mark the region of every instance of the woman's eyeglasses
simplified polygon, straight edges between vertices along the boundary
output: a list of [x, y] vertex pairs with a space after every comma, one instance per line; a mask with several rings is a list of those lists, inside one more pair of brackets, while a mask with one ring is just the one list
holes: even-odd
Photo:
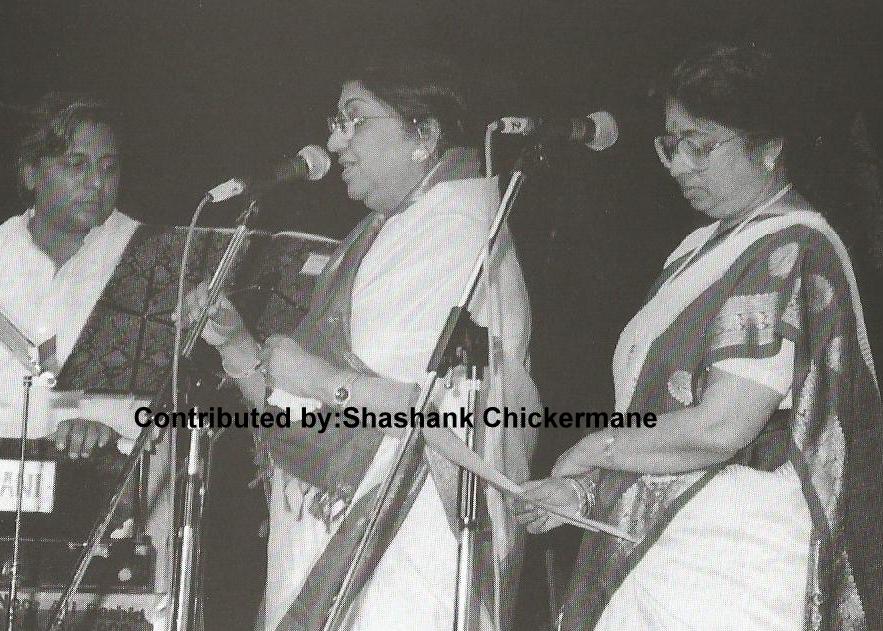
[[727, 143], [739, 137], [737, 134], [708, 146], [697, 146], [691, 139], [682, 135], [666, 134], [654, 138], [654, 146], [661, 162], [666, 168], [670, 168], [675, 157], [679, 153], [691, 170], [703, 171], [709, 167], [712, 152]]
[[358, 116], [350, 117], [343, 112], [339, 112], [334, 115], [327, 117], [327, 122], [329, 133], [332, 134], [338, 132], [349, 138], [358, 127], [368, 120], [398, 118], [398, 116], [393, 115]]

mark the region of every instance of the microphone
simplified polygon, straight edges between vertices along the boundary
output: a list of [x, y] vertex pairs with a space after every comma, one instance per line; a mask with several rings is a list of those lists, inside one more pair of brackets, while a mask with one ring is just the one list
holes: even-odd
[[319, 180], [327, 174], [331, 166], [331, 158], [325, 149], [317, 145], [308, 145], [299, 151], [295, 159], [285, 158], [273, 164], [266, 174], [255, 178], [249, 182], [240, 178], [233, 178], [211, 189], [207, 194], [214, 203], [225, 201], [241, 194], [247, 191], [252, 197], [256, 197], [279, 184], [305, 180], [314, 181]]
[[553, 118], [547, 119], [536, 117], [504, 117], [496, 121], [497, 128], [502, 134], [535, 135], [543, 142], [551, 142], [558, 141], [582, 143], [594, 151], [603, 151], [613, 146], [618, 139], [619, 130], [615, 118], [609, 112], [601, 111], [589, 114], [583, 118], [557, 119]]

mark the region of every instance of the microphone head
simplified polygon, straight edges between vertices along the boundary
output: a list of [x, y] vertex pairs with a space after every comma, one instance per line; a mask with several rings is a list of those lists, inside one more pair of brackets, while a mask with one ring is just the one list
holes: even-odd
[[314, 181], [319, 180], [327, 174], [331, 166], [331, 157], [325, 149], [317, 145], [308, 145], [299, 151], [297, 155], [303, 159], [308, 168], [307, 179]]
[[613, 115], [606, 111], [600, 111], [589, 114], [587, 118], [591, 119], [595, 126], [595, 133], [593, 138], [590, 142], [586, 143], [587, 147], [595, 151], [603, 151], [613, 146], [618, 141], [618, 126]]

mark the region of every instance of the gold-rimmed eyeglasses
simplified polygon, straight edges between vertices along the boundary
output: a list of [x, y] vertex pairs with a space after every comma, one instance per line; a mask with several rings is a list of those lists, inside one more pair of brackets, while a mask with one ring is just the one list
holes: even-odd
[[703, 171], [709, 167], [711, 154], [720, 147], [740, 136], [734, 135], [709, 145], [702, 146], [698, 145], [691, 139], [685, 135], [666, 134], [654, 138], [654, 146], [661, 162], [666, 168], [670, 168], [677, 154], [681, 155], [691, 170]]
[[327, 116], [327, 124], [330, 135], [338, 132], [349, 138], [355, 131], [355, 129], [362, 125], [365, 121], [377, 119], [386, 119], [399, 118], [395, 115], [377, 115], [355, 116], [351, 117], [342, 112], [337, 112], [336, 114]]

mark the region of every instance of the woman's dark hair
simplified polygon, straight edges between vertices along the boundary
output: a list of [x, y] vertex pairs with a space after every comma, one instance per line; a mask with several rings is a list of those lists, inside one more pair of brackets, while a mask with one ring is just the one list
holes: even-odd
[[[880, 161], [871, 148], [861, 114], [827, 98], [822, 88], [826, 77], [815, 69], [787, 63], [755, 45], [719, 46], [699, 50], [676, 66], [669, 79], [663, 96], [678, 102], [693, 116], [716, 122], [747, 134], [749, 150], [776, 138], [785, 140], [780, 158], [797, 189], [828, 219], [854, 251], [871, 252], [876, 268], [883, 269], [883, 224], [881, 220]], [[878, 235], [876, 244], [866, 245], [869, 235]]]
[[718, 46], [698, 51], [677, 65], [672, 73], [664, 94], [667, 100], [676, 100], [694, 117], [713, 121], [744, 133], [755, 147], [780, 136], [788, 143], [793, 137], [793, 104], [786, 108], [787, 98], [784, 93], [786, 83], [782, 82], [772, 56], [765, 51], [753, 46]]
[[119, 119], [118, 113], [110, 108], [105, 102], [89, 94], [56, 92], [48, 92], [29, 110], [24, 132], [17, 147], [17, 165], [21, 192], [25, 197], [29, 193], [23, 189], [24, 168], [35, 165], [42, 157], [51, 157], [60, 155], [66, 151], [77, 128], [84, 123], [104, 123], [117, 130]]
[[800, 98], [788, 86], [795, 83], [795, 77], [785, 80], [787, 72], [780, 61], [767, 51], [754, 45], [731, 46], [718, 45], [698, 50], [678, 64], [672, 72], [664, 93], [666, 100], [675, 100], [694, 117], [715, 122], [745, 134], [747, 150], [753, 151], [774, 139], [782, 138], [783, 146], [779, 160], [799, 189], [816, 203], [826, 207], [831, 200], [822, 198], [816, 194], [824, 168], [818, 162], [817, 141], [805, 132], [813, 128], [810, 111], [805, 98]]
[[469, 108], [465, 95], [464, 79], [456, 69], [454, 63], [445, 57], [417, 53], [401, 54], [387, 60], [372, 60], [360, 70], [349, 74], [346, 80], [359, 82], [368, 90], [395, 109], [406, 121], [416, 120], [418, 124], [431, 118], [437, 119], [440, 128], [439, 153], [456, 146], [468, 145], [467, 131], [470, 127]]

